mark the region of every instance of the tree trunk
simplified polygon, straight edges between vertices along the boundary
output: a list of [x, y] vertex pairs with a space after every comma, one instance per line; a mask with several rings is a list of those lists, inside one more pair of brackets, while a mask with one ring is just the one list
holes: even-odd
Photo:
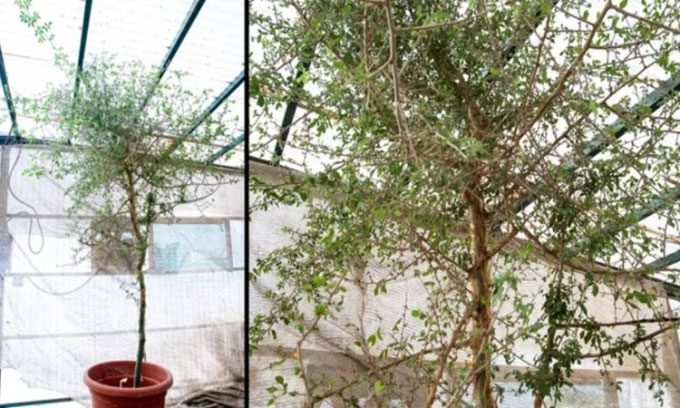
[[140, 256], [136, 266], [136, 277], [139, 288], [139, 305], [138, 328], [138, 344], [135, 367], [133, 387], [138, 388], [141, 383], [141, 368], [145, 352], [145, 344], [146, 340], [145, 331], [146, 295], [146, 290], [145, 279], [143, 269], [146, 253], [146, 248], [144, 245], [143, 248], [140, 252]]
[[543, 408], [543, 397], [540, 395], [535, 395], [533, 404], [534, 408]]
[[490, 342], [492, 330], [491, 285], [491, 260], [487, 252], [487, 226], [482, 194], [474, 181], [465, 190], [464, 197], [468, 205], [472, 247], [472, 263], [475, 267], [471, 270], [469, 275], [471, 290], [472, 300], [476, 307], [474, 315], [472, 336], [470, 340], [470, 346], [473, 361], [472, 370], [473, 398], [477, 408], [497, 408], [492, 391], [492, 377], [491, 364], [492, 354], [490, 348]]
[[[145, 356], [145, 344], [146, 340], [145, 331], [146, 293], [145, 277], [143, 270], [146, 255], [148, 247], [148, 235], [147, 231], [142, 232], [137, 212], [137, 205], [134, 178], [131, 170], [126, 167], [125, 170], [127, 182], [128, 204], [128, 208], [131, 226], [134, 234], [139, 257], [135, 266], [135, 275], [139, 290], [138, 343], [133, 383], [133, 388], [138, 388], [141, 384], [141, 373], [142, 363]], [[147, 229], [150, 222], [147, 217], [146, 223]]]

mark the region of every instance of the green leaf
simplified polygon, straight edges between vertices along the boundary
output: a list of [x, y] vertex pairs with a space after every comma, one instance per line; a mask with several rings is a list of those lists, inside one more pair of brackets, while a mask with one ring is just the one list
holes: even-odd
[[321, 304], [317, 304], [315, 307], [315, 315], [318, 317], [326, 316], [327, 314], [327, 309], [325, 305]]
[[326, 286], [327, 282], [326, 278], [323, 276], [319, 274], [320, 275], [317, 275], [313, 278], [312, 283], [313, 287], [318, 288]]
[[379, 396], [383, 395], [385, 391], [384, 386], [381, 380], [377, 380], [374, 384], [374, 393], [378, 396]]
[[667, 69], [669, 65], [669, 52], [667, 51], [663, 51], [659, 56], [657, 60], [657, 63], [662, 67]]
[[552, 2], [550, 1], [542, 1], [540, 5], [542, 14], [544, 15], [548, 15], [551, 11], [552, 7]]
[[367, 339], [367, 343], [369, 346], [373, 346], [376, 344], [377, 340], [377, 338], [375, 334], [371, 334]]

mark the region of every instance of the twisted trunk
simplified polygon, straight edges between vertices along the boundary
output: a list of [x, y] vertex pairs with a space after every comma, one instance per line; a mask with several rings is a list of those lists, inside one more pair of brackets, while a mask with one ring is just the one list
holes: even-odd
[[141, 368], [145, 352], [145, 344], [146, 340], [145, 331], [146, 295], [146, 288], [143, 270], [143, 268], [146, 252], [146, 246], [143, 246], [139, 253], [140, 257], [136, 266], [136, 279], [139, 286], [139, 293], [140, 297], [139, 302], [138, 329], [138, 343], [134, 375], [133, 387], [138, 388], [141, 383]]
[[475, 404], [478, 408], [497, 408], [492, 391], [492, 372], [491, 368], [492, 352], [490, 343], [492, 328], [491, 290], [491, 258], [487, 251], [487, 218], [484, 210], [483, 197], [477, 183], [473, 181], [465, 190], [464, 197], [468, 206], [468, 214], [470, 219], [472, 251], [472, 265], [476, 265], [470, 272], [469, 276], [472, 299], [475, 309], [473, 317], [473, 332], [469, 343], [473, 358], [472, 370], [473, 397]]
[[145, 332], [146, 290], [145, 279], [143, 270], [147, 249], [147, 234], [142, 230], [137, 212], [138, 210], [136, 198], [135, 185], [134, 178], [131, 170], [127, 167], [125, 167], [128, 207], [131, 226], [136, 241], [138, 253], [138, 258], [135, 267], [135, 275], [137, 283], [139, 287], [138, 332], [138, 343], [133, 382], [133, 387], [138, 388], [141, 384], [141, 372], [142, 364], [145, 354], [145, 345], [146, 339]]

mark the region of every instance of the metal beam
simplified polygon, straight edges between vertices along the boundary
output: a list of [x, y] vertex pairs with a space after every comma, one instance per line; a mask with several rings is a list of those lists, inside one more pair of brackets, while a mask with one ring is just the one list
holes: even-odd
[[652, 200], [651, 202], [633, 212], [631, 218], [635, 223], [642, 220], [671, 205], [675, 201], [680, 200], [680, 186], [676, 186], [663, 196]]
[[246, 72], [242, 71], [227, 86], [215, 99], [199, 116], [184, 134], [186, 136], [192, 133], [199, 126], [232, 94], [233, 94], [244, 81]]
[[221, 157], [232, 150], [241, 143], [245, 141], [245, 133], [242, 134], [234, 138], [222, 148], [217, 152], [208, 158], [207, 163], [212, 164]]
[[163, 76], [170, 64], [179, 49], [205, 2], [205, 0], [195, 0], [187, 14], [182, 24], [161, 64], [159, 72], [159, 80]]
[[653, 277], [649, 277], [648, 280], [660, 283], [663, 287], [667, 297], [676, 301], [680, 301], [680, 286], [676, 284], [669, 282], [663, 280], [658, 278]]
[[652, 200], [648, 203], [637, 209], [621, 220], [621, 222], [609, 225], [602, 232], [591, 235], [585, 240], [577, 244], [575, 248], [566, 250], [559, 256], [565, 260], [571, 259], [581, 252], [581, 250], [595, 240], [613, 236], [619, 233], [629, 227], [643, 220], [657, 212], [672, 205], [675, 201], [680, 200], [680, 185], [671, 189], [665, 194]]
[[[271, 164], [276, 165], [280, 162], [289, 134], [291, 126], [293, 122], [298, 105], [298, 100], [294, 99], [287, 104], [284, 114], [276, 144], [274, 154], [271, 161]], [[302, 59], [300, 68], [297, 70], [294, 81], [294, 92], [299, 92], [304, 88], [304, 83], [300, 78], [310, 69], [311, 63], [311, 57]]]
[[[630, 124], [639, 121], [642, 117], [641, 111], [649, 110], [653, 112], [657, 111], [673, 93], [680, 91], [680, 70], [674, 73], [671, 77], [661, 83], [659, 87], [644, 97], [641, 102], [633, 106], [631, 110], [631, 120], [618, 119], [612, 125], [608, 126], [605, 132], [607, 137], [600, 134], [592, 138], [586, 143], [582, 154], [590, 158], [594, 157], [605, 149], [611, 138], [618, 139], [630, 130]], [[536, 198], [532, 195], [527, 195], [521, 199], [514, 209], [515, 213], [519, 213], [533, 203]], [[575, 169], [576, 165], [572, 160], [561, 164], [565, 169], [570, 170]]]
[[[642, 116], [640, 111], [649, 110], [653, 113], [660, 108], [671, 94], [680, 90], [680, 70], [678, 70], [666, 80], [660, 83], [659, 87], [647, 95], [637, 104], [631, 109], [632, 117], [628, 122], [622, 119], [617, 120], [615, 123], [608, 127], [607, 132], [613, 138], [618, 139], [630, 130], [629, 123], [633, 123], [639, 121]], [[589, 141], [584, 149], [584, 156], [593, 157], [602, 151], [607, 146], [607, 141], [605, 137], [600, 134]]]
[[654, 271], [659, 271], [664, 269], [676, 263], [680, 262], [680, 249], [670, 254], [660, 258], [646, 265], [646, 269], [647, 268]]
[[[628, 216], [623, 218], [623, 222], [611, 225], [606, 228], [602, 232], [590, 236], [585, 240], [577, 244], [575, 248], [566, 250], [558, 256], [563, 260], [569, 260], [575, 257], [594, 240], [605, 238], [616, 234], [624, 230], [634, 224], [641, 221], [659, 211], [670, 206], [676, 201], [680, 200], [680, 186], [676, 186], [663, 195], [652, 200], [648, 203], [637, 209]], [[643, 268], [650, 273], [662, 270], [673, 264], [680, 262], [680, 250], [672, 253], [645, 265]], [[680, 300], [680, 286], [662, 280], [651, 276], [646, 276], [645, 279], [659, 282], [663, 284], [668, 296], [673, 299]], [[594, 263], [613, 269], [624, 271], [617, 267], [599, 262]]]
[[12, 125], [9, 132], [10, 136], [14, 132], [18, 137], [19, 135], [16, 113], [10, 89], [9, 84], [8, 78], [5, 65], [1, 45], [0, 47], [0, 81], [2, 85], [3, 90]]
[[74, 401], [73, 398], [67, 397], [62, 398], [58, 398], [37, 400], [14, 402], [0, 404], [0, 408], [5, 408], [24, 407], [38, 405], [54, 404], [63, 403]]
[[[505, 47], [502, 54], [504, 65], [508, 63], [514, 56], [522, 44], [526, 43], [531, 35], [535, 32], [543, 20], [547, 15], [545, 8], [538, 6], [531, 21], [524, 28], [524, 30], [520, 30], [514, 41], [510, 41]], [[484, 76], [491, 82], [493, 81], [489, 70]], [[550, 6], [550, 10], [556, 6], [559, 0], [553, 0]]]
[[155, 90], [171, 63], [191, 28], [201, 9], [205, 3], [205, 0], [194, 0], [194, 1], [169, 48], [158, 69], [157, 75], [148, 93], [141, 106], [143, 111]]
[[[627, 122], [621, 119], [609, 126], [606, 132], [611, 137], [618, 139], [631, 129], [629, 123], [642, 119], [640, 111], [649, 110], [653, 112], [659, 109], [674, 92], [680, 91], [680, 71], [676, 71], [670, 78], [660, 84], [658, 88], [644, 97], [641, 102], [634, 106], [631, 110], [633, 112], [631, 121]], [[654, 199], [648, 204], [636, 210], [632, 214], [628, 223], [614, 227], [605, 228], [605, 234], [612, 235], [648, 217], [669, 205], [670, 202], [680, 200], [680, 187], [674, 187], [667, 196]], [[644, 268], [651, 271], [659, 271], [676, 263], [680, 262], [680, 250], [648, 263]], [[591, 158], [602, 152], [607, 145], [608, 141], [604, 136], [598, 135], [586, 143], [583, 154]], [[669, 297], [680, 300], [680, 287], [658, 279], [650, 277], [649, 279], [662, 283]], [[526, 196], [515, 209], [516, 214], [520, 212], [530, 205], [535, 200], [535, 196]], [[562, 256], [568, 259], [576, 255], [577, 250], [566, 251]], [[576, 167], [572, 161], [562, 165], [568, 169]]]
[[0, 135], [0, 146], [9, 145], [40, 145], [57, 144], [53, 142], [49, 142], [45, 140], [37, 139], [28, 139], [24, 137], [20, 136], [13, 136], [5, 134], [6, 135]]
[[83, 17], [83, 22], [81, 30], [81, 36], [79, 50], [74, 89], [74, 100], [78, 93], [80, 81], [80, 75], [82, 71], [83, 67], [86, 47], [89, 29], [89, 25], [92, 6], [92, 0], [85, 0], [85, 3]]
[[22, 138], [18, 137], [14, 137], [7, 135], [4, 135], [0, 136], [0, 146], [10, 145], [19, 144], [24, 144]]
[[[653, 273], [658, 272], [680, 261], [680, 250], [679, 250], [672, 253], [647, 264], [642, 268], [649, 273]], [[676, 284], [654, 276], [645, 276], [644, 279], [650, 281], [658, 283], [663, 286], [668, 298], [680, 301], [680, 285]], [[625, 271], [617, 267], [598, 262], [595, 263], [598, 265], [616, 270], [625, 273]]]
[[215, 99], [194, 121], [187, 131], [186, 131], [179, 136], [175, 138], [167, 149], [163, 154], [163, 158], [167, 157], [197, 128], [241, 85], [245, 78], [245, 74], [243, 70], [237, 76]]

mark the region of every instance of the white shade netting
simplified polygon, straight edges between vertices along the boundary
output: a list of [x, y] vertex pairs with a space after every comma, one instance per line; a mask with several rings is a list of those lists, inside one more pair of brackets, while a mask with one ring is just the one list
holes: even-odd
[[[132, 275], [117, 272], [106, 261], [89, 258], [74, 261], [75, 237], [69, 236], [73, 220], [65, 214], [64, 183], [45, 177], [38, 179], [22, 175], [37, 147], [2, 146], [0, 185], [0, 269], [2, 273], [1, 312], [2, 369], [16, 369], [28, 386], [56, 391], [86, 404], [89, 394], [82, 381], [86, 367], [101, 361], [121, 359], [134, 360], [137, 344], [137, 307], [128, 294], [134, 282]], [[169, 402], [194, 390], [241, 380], [244, 368], [244, 255], [243, 243], [244, 185], [241, 171], [224, 170], [230, 172], [211, 198], [177, 208], [174, 220], [161, 220], [152, 228], [152, 247], [146, 259], [148, 295], [146, 356], [148, 361], [163, 365], [172, 372], [175, 384], [169, 392]]]
[[[284, 377], [289, 390], [304, 390], [303, 379], [293, 374], [296, 366], [301, 363], [305, 365], [309, 382], [320, 381], [326, 377], [350, 379], [368, 369], [357, 361], [363, 356], [358, 352], [352, 352], [356, 338], [351, 332], [361, 321], [366, 333], [374, 333], [378, 327], [391, 327], [402, 318], [406, 322], [404, 331], [417, 332], [423, 328], [422, 322], [410, 314], [411, 309], [427, 309], [427, 292], [418, 277], [411, 277], [391, 284], [386, 294], [378, 296], [348, 285], [344, 294], [342, 310], [319, 324], [319, 328], [303, 344], [301, 361], [297, 349], [300, 336], [293, 326], [276, 325], [276, 339], [267, 336], [250, 359], [250, 400], [252, 406], [264, 406], [273, 395], [266, 389], [276, 383], [276, 376]], [[558, 407], [618, 407], [623, 408], [658, 407], [659, 403], [648, 383], [639, 377], [640, 364], [633, 358], [624, 358], [623, 363], [604, 373], [595, 361], [586, 358], [576, 365], [571, 377], [574, 387], [565, 387]], [[293, 238], [285, 229], [304, 230], [306, 208], [280, 205], [252, 213], [249, 230], [254, 239], [250, 240], [250, 265], [254, 265], [274, 250], [291, 244]], [[670, 382], [664, 389], [663, 401], [665, 407], [680, 407], [680, 350], [677, 330], [671, 330], [661, 337], [660, 365], [670, 378]], [[522, 370], [531, 367], [519, 365], [506, 366], [501, 357], [492, 362], [499, 367], [495, 383], [505, 389], [504, 397], [498, 406], [506, 408], [533, 406], [533, 395], [518, 392], [519, 384], [506, 374], [516, 369]], [[424, 390], [412, 387], [409, 370], [394, 370], [400, 389], [387, 391], [387, 402], [389, 407], [416, 407], [424, 396]], [[264, 294], [270, 290], [276, 292], [278, 280], [272, 273], [260, 275], [255, 283], [250, 283], [250, 321], [260, 314], [266, 315], [273, 306]], [[543, 278], [551, 268], [539, 261], [521, 270], [522, 281], [518, 284], [520, 296], [540, 302], [535, 297], [541, 286], [546, 284]], [[590, 300], [587, 307], [598, 321], [615, 321], [628, 319], [620, 302], [606, 294]], [[290, 171], [251, 161], [251, 172], [261, 180], [275, 185], [285, 179]], [[533, 341], [517, 341], [512, 351], [530, 363], [540, 352], [539, 346]], [[371, 400], [372, 387], [370, 382], [365, 385], [355, 387], [353, 392], [361, 407], [373, 407], [376, 402]], [[304, 398], [285, 395], [276, 398], [274, 407], [302, 406]], [[677, 308], [679, 303], [662, 295], [654, 307], [670, 311]], [[339, 399], [327, 398], [317, 405], [324, 408], [343, 407], [345, 403]], [[513, 304], [501, 304], [494, 312], [501, 316], [512, 311]], [[374, 274], [386, 269], [376, 262], [369, 261], [367, 267]], [[632, 328], [623, 326], [612, 331], [616, 335], [628, 334]], [[639, 318], [653, 315], [651, 310], [639, 310], [634, 313]], [[377, 342], [376, 351], [392, 340], [386, 335], [384, 340]], [[505, 328], [499, 326], [496, 330], [497, 338], [503, 338]], [[639, 282], [621, 280], [620, 284], [635, 287]], [[399, 393], [413, 397], [410, 403], [403, 402]], [[495, 266], [495, 270], [501, 270], [506, 266], [500, 263]], [[313, 310], [313, 305], [306, 305], [307, 310]], [[660, 325], [647, 327], [651, 331]], [[295, 358], [282, 359], [287, 354]], [[415, 343], [412, 350], [419, 350]]]

